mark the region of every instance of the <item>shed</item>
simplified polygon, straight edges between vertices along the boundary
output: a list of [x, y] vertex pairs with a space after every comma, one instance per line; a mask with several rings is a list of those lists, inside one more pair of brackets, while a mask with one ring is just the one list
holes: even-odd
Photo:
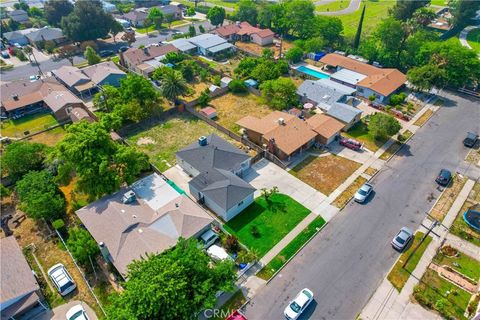
[[258, 82], [256, 80], [252, 79], [247, 79], [249, 80], [245, 80], [244, 83], [249, 87], [257, 88], [258, 86]]
[[212, 107], [205, 107], [200, 110], [200, 113], [209, 118], [209, 119], [213, 119], [213, 118], [217, 117], [216, 109]]
[[212, 93], [216, 91], [217, 89], [221, 89], [217, 86], [212, 84], [209, 88], [209, 91]]
[[220, 87], [223, 88], [227, 87], [228, 85], [232, 80], [231, 78], [227, 77], [223, 77], [220, 82]]

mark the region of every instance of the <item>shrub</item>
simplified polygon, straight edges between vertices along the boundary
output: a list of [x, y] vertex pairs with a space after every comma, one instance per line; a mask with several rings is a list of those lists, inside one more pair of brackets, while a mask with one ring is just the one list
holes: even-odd
[[376, 97], [375, 95], [371, 95], [367, 98], [372, 102], [375, 101]]
[[250, 231], [253, 237], [258, 238], [261, 236], [261, 235], [257, 227], [255, 226], [251, 226]]
[[21, 61], [26, 61], [28, 60], [26, 56], [22, 50], [18, 48], [14, 47], [16, 48], [13, 48], [13, 54]]
[[297, 47], [293, 47], [286, 52], [285, 57], [287, 60], [293, 63], [297, 63], [300, 62], [303, 57], [304, 52], [303, 51], [301, 48]]
[[212, 80], [212, 83], [217, 86], [220, 86], [221, 84], [221, 77], [219, 75], [215, 75]]
[[390, 105], [395, 106], [399, 105], [404, 102], [407, 96], [404, 92], [402, 92], [398, 94], [393, 94], [390, 99]]
[[69, 230], [69, 236], [67, 241], [67, 245], [71, 252], [74, 258], [81, 264], [85, 266], [89, 265], [90, 257], [93, 261], [95, 257], [100, 251], [96, 242], [89, 233], [85, 229], [81, 228], [74, 228]]
[[375, 138], [386, 138], [391, 136], [397, 133], [401, 128], [401, 126], [397, 119], [389, 115], [382, 113], [376, 113], [371, 116], [368, 126], [368, 130], [372, 133]]
[[48, 53], [50, 54], [53, 53], [53, 52], [56, 47], [56, 46], [55, 42], [51, 41], [46, 41], [44, 44], [44, 50]]
[[65, 227], [65, 223], [63, 219], [58, 219], [52, 222], [53, 229], [54, 228], [56, 230], [60, 230], [64, 228]]
[[193, 7], [189, 7], [186, 12], [186, 15], [189, 16], [194, 16], [196, 13], [194, 8]]
[[210, 95], [209, 94], [209, 90], [207, 87], [207, 89], [203, 91], [197, 100], [199, 105], [203, 107], [207, 106], [209, 103], [211, 99]]
[[201, 33], [205, 33], [206, 30], [205, 29], [203, 26], [204, 25], [199, 25], [199, 30]]
[[223, 245], [227, 251], [228, 252], [238, 252], [240, 248], [240, 245], [237, 238], [233, 235], [228, 235], [224, 238]]
[[229, 90], [233, 93], [244, 93], [248, 91], [248, 89], [244, 82], [240, 80], [236, 79], [233, 79], [228, 85]]

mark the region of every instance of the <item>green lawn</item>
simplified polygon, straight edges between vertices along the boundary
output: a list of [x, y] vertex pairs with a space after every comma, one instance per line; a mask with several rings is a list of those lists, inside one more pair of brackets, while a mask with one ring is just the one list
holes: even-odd
[[369, 133], [368, 126], [363, 121], [359, 121], [351, 128], [347, 132], [341, 133], [346, 137], [351, 138], [357, 140], [362, 143], [363, 143], [366, 148], [374, 152], [378, 150], [388, 139], [381, 139], [379, 140], [374, 138], [372, 134]]
[[467, 41], [468, 43], [472, 48], [474, 50], [479, 54], [480, 54], [480, 27], [469, 32], [467, 36]]
[[431, 237], [427, 237], [414, 254], [410, 259], [404, 269], [403, 264], [413, 251], [413, 249], [417, 246], [424, 234], [421, 232], [417, 232], [414, 239], [413, 243], [408, 250], [403, 253], [398, 260], [391, 271], [388, 275], [387, 278], [398, 291], [400, 292], [407, 281], [411, 273], [416, 267], [419, 261], [432, 239]]
[[448, 6], [448, 0], [431, 0], [431, 5], [442, 6]]
[[420, 282], [414, 289], [413, 296], [420, 304], [430, 309], [433, 309], [439, 312], [444, 318], [451, 319], [466, 319], [464, 313], [467, 308], [471, 295], [467, 292], [453, 284], [443, 279], [434, 271], [430, 269], [427, 269]]
[[433, 262], [441, 266], [445, 265], [449, 266], [453, 269], [476, 281], [480, 280], [480, 261], [476, 260], [473, 258], [461, 252], [460, 251], [457, 257], [451, 257], [444, 255], [441, 251], [434, 257]]
[[259, 257], [263, 256], [272, 248], [300, 222], [311, 212], [308, 209], [288, 196], [283, 194], [274, 194], [271, 198], [271, 204], [267, 204], [264, 197], [259, 197], [247, 208], [240, 214], [228, 222], [224, 226], [227, 231], [237, 236], [240, 242], [257, 252]]
[[144, 27], [140, 28], [141, 27], [135, 28], [135, 31], [142, 34], [146, 34], [148, 32], [146, 31], [151, 32], [152, 32], [156, 30], [154, 25], [149, 26], [148, 28]]
[[27, 115], [15, 120], [2, 121], [1, 126], [0, 124], [2, 136], [15, 137], [19, 138], [25, 136], [23, 132], [29, 131], [30, 134], [41, 131], [51, 126], [58, 124], [58, 121], [54, 117], [54, 116], [48, 113], [37, 113], [35, 114]]
[[315, 9], [316, 11], [321, 12], [330, 12], [339, 11], [348, 7], [350, 3], [350, 0], [336, 0], [336, 1], [326, 4], [316, 6]]
[[276, 256], [265, 266], [257, 274], [257, 276], [265, 280], [267, 280], [271, 278], [275, 272], [277, 272], [299, 249], [316, 233], [318, 229], [324, 226], [326, 222], [323, 218], [319, 216], [315, 219], [298, 235]]
[[[395, 3], [395, 1], [387, 0], [367, 0], [362, 2], [362, 4], [366, 4], [366, 8], [364, 20], [362, 30], [362, 35], [368, 34], [373, 31], [382, 19], [387, 17], [388, 13], [388, 9], [392, 7]], [[344, 35], [348, 38], [353, 38], [356, 33], [362, 10], [362, 6], [358, 10], [353, 13], [345, 15], [341, 15], [337, 16], [342, 22], [344, 27]]]

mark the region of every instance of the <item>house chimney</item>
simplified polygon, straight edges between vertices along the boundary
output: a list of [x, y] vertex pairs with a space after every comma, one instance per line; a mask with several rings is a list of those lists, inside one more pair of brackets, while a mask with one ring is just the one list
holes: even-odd
[[277, 122], [278, 122], [279, 125], [284, 125], [285, 123], [284, 118], [279, 118]]

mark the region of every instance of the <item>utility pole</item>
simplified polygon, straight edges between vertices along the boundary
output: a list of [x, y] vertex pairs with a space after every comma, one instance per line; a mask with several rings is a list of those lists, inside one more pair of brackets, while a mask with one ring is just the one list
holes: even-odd
[[415, 253], [427, 237], [438, 224], [440, 224], [438, 220], [434, 220], [432, 224], [428, 230], [424, 235], [420, 241], [410, 254], [405, 261], [402, 266], [402, 268], [405, 268], [411, 258]]

